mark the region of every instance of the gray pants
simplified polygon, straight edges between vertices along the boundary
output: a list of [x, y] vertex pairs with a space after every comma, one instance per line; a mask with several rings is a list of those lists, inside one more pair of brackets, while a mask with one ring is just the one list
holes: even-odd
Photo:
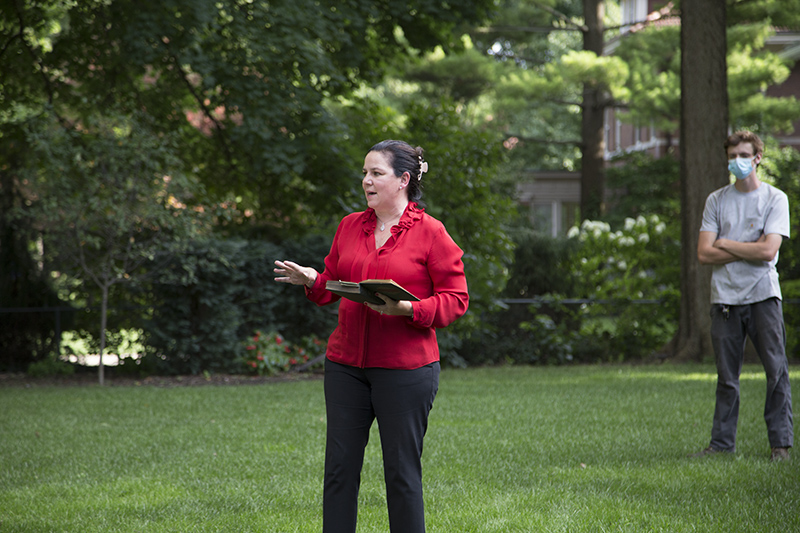
[[713, 304], [711, 311], [711, 333], [718, 374], [715, 411], [710, 445], [715, 449], [734, 452], [735, 448], [740, 396], [739, 391], [739, 382], [743, 361], [746, 335], [752, 340], [766, 373], [767, 385], [764, 415], [770, 447], [791, 447], [793, 443], [793, 417], [787, 358], [785, 352], [785, 330], [781, 301], [776, 297], [761, 302], [740, 306]]

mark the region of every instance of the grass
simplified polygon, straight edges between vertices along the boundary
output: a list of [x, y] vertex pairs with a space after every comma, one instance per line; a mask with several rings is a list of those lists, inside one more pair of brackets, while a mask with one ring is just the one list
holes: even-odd
[[[762, 413], [766, 379], [758, 366], [744, 367], [737, 454], [730, 457], [687, 459], [686, 455], [708, 445], [716, 375], [709, 365], [666, 366], [512, 367], [443, 371], [424, 452], [428, 532], [733, 532], [800, 531], [800, 455], [788, 463], [771, 464]], [[0, 532], [309, 532], [321, 530], [321, 487], [325, 423], [321, 381], [299, 381], [256, 386], [154, 387], [0, 387]], [[374, 427], [365, 462], [360, 500], [359, 532], [388, 532], [378, 433]], [[792, 381], [800, 382], [800, 371], [793, 369]]]

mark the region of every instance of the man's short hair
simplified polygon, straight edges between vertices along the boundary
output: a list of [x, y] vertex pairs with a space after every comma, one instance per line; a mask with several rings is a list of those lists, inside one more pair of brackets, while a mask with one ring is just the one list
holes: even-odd
[[733, 146], [737, 146], [742, 143], [751, 143], [755, 151], [754, 156], [757, 155], [762, 154], [764, 147], [764, 143], [755, 133], [745, 130], [740, 130], [729, 136], [726, 141], [724, 146], [727, 154], [727, 149]]

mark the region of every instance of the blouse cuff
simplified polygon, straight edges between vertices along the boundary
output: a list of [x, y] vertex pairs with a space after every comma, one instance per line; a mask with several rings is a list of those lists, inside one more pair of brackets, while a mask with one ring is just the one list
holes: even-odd
[[321, 276], [318, 274], [311, 288], [304, 284], [303, 286], [305, 291], [306, 296], [310, 296], [314, 294], [318, 289], [318, 285], [320, 285], [321, 281]]

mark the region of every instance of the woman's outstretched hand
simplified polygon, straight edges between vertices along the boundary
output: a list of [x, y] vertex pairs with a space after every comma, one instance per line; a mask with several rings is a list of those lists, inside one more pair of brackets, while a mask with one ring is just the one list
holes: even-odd
[[290, 261], [279, 261], [277, 260], [273, 263], [277, 266], [274, 268], [275, 282], [287, 283], [295, 285], [304, 285], [310, 288], [313, 286], [318, 274], [316, 270], [310, 267], [305, 267]]

